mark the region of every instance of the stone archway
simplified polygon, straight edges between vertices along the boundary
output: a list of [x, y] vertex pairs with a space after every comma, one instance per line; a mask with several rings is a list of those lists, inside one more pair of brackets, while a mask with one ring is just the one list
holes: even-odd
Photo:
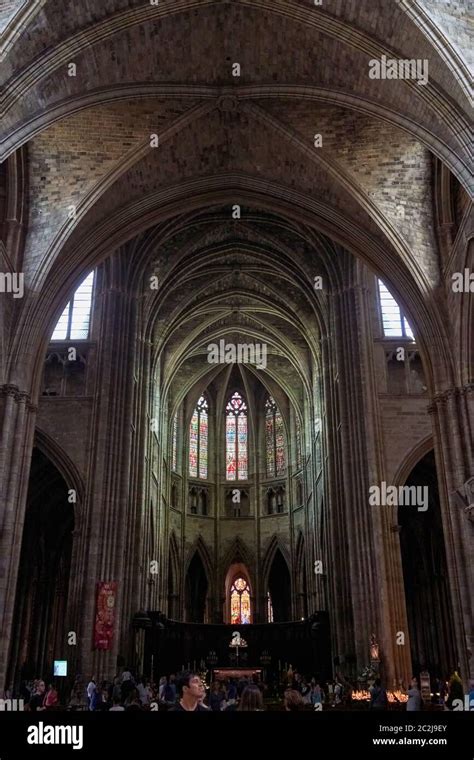
[[270, 569], [268, 579], [268, 585], [273, 611], [273, 622], [283, 622], [291, 620], [291, 579], [289, 569], [281, 551], [277, 548], [274, 555]]
[[200, 555], [196, 550], [189, 565], [186, 577], [185, 586], [185, 615], [187, 622], [202, 623], [206, 622], [207, 612], [208, 586], [208, 581], [204, 565]]
[[434, 452], [430, 450], [415, 464], [406, 480], [406, 486], [427, 489], [420, 493], [427, 495], [427, 507], [425, 511], [413, 506], [398, 506], [398, 521], [400, 528], [400, 542], [413, 671], [416, 675], [422, 670], [428, 670], [431, 676], [447, 678], [457, 667], [458, 658], [455, 649], [455, 637], [453, 627], [453, 616], [448, 581], [448, 573]]
[[75, 519], [73, 506], [68, 500], [68, 486], [62, 475], [47, 455], [34, 447], [30, 474], [16, 595], [13, 628], [13, 641], [7, 682], [17, 686], [21, 680], [47, 673], [53, 675], [53, 659], [66, 659], [67, 635], [65, 624]]

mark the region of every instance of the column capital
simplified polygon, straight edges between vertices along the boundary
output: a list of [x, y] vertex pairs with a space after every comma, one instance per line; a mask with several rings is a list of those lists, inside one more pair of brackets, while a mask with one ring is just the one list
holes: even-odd
[[437, 406], [445, 406], [449, 400], [457, 397], [461, 397], [473, 391], [474, 387], [474, 383], [468, 383], [467, 385], [449, 388], [437, 394], [432, 398], [432, 402], [428, 408], [428, 413], [433, 413]]
[[4, 384], [0, 386], [0, 397], [13, 397], [17, 403], [26, 403], [29, 407], [31, 406], [35, 410], [38, 408], [31, 404], [31, 397], [29, 393], [20, 390], [17, 385], [11, 384]]

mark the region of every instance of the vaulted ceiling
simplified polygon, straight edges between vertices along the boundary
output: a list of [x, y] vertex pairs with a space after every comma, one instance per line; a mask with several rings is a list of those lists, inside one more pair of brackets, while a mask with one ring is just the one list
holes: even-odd
[[[323, 236], [301, 226], [297, 228], [264, 211], [240, 207], [241, 219], [232, 218], [231, 209], [217, 207], [158, 228], [143, 236], [134, 246], [135, 272], [140, 269], [140, 261], [147, 262], [138, 292], [146, 293], [143, 317], [164, 379], [163, 392], [171, 391], [172, 406], [180, 402], [189, 391], [196, 396], [219, 376], [228, 374], [228, 365], [208, 363], [208, 346], [222, 339], [231, 343], [257, 343], [266, 345], [266, 366], [257, 370], [249, 365], [243, 372], [244, 382], [250, 382], [252, 373], [277, 397], [279, 387], [302, 409], [304, 392], [310, 398], [319, 362], [321, 336], [328, 333], [327, 301], [331, 291], [342, 283], [342, 267], [352, 259]], [[315, 291], [315, 277], [320, 277], [326, 286]], [[145, 287], [153, 277], [157, 278], [158, 288]]]
[[[467, 15], [454, 4], [400, 0], [323, 1], [321, 7], [304, 0], [161, 0], [157, 5], [141, 0], [113, 0], [64, 4], [49, 0], [4, 4], [4, 153], [11, 156], [22, 146], [25, 204], [29, 221], [21, 256], [28, 298], [12, 306], [23, 345], [40, 346], [75, 282], [86, 272], [127, 241], [136, 239], [145, 253], [138, 276], [158, 270], [167, 287], [153, 300], [154, 339], [163, 346], [169, 368], [182, 367], [209, 337], [247, 328], [267, 338], [276, 357], [285, 345], [285, 360], [300, 380], [308, 374], [324, 315], [324, 296], [310, 300], [312, 278], [347, 250], [363, 259], [376, 272], [382, 272], [420, 330], [421, 340], [436, 346], [446, 340], [442, 309], [435, 301], [440, 279], [439, 257], [434, 232], [432, 193], [433, 154], [443, 161], [462, 184], [469, 182], [468, 129]], [[429, 82], [372, 80], [368, 75], [369, 60], [381, 56], [429, 59]], [[235, 203], [242, 206], [242, 219], [234, 223], [230, 211]], [[321, 135], [322, 147], [315, 147], [315, 135]], [[173, 263], [166, 262], [172, 247]]]

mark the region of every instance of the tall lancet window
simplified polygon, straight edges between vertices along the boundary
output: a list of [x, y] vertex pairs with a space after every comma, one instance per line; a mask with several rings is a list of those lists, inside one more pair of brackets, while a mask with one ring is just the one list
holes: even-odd
[[250, 590], [247, 582], [244, 578], [240, 577], [233, 582], [231, 589], [231, 623], [235, 625], [243, 624], [247, 624], [251, 622], [251, 611]]
[[244, 480], [248, 479], [248, 435], [247, 406], [243, 398], [238, 392], [234, 392], [227, 404], [226, 409], [226, 474], [227, 480]]
[[378, 280], [380, 307], [381, 311], [384, 335], [386, 337], [395, 337], [408, 338], [414, 341], [414, 336], [411, 327], [402, 310], [390, 292], [382, 281]]
[[207, 479], [208, 475], [208, 401], [204, 395], [199, 398], [190, 423], [189, 440], [189, 475], [192, 477], [197, 477], [201, 479]]
[[52, 341], [61, 340], [88, 340], [90, 331], [90, 320], [92, 304], [92, 297], [94, 281], [94, 272], [90, 272], [76, 289], [72, 298], [67, 304], [54, 329], [51, 339]]
[[270, 593], [268, 590], [267, 595], [267, 621], [268, 623], [272, 623], [274, 622], [273, 613], [273, 608]]
[[265, 409], [266, 414], [265, 420], [266, 453], [267, 473], [267, 477], [273, 477], [282, 475], [285, 471], [286, 467], [286, 457], [284, 435], [284, 428], [283, 419], [273, 398], [269, 396], [266, 402]]
[[172, 433], [172, 470], [177, 472], [177, 447], [178, 425], [178, 415], [177, 411], [173, 418]]
[[295, 416], [296, 428], [296, 465], [297, 469], [301, 469], [303, 464], [302, 449], [301, 422], [298, 415]]

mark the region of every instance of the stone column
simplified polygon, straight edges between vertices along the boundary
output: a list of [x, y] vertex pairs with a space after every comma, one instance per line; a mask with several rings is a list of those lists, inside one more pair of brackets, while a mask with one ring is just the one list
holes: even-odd
[[[410, 674], [411, 663], [398, 535], [394, 530], [392, 512], [384, 507], [377, 507], [369, 505], [369, 487], [383, 481], [383, 456], [381, 422], [378, 408], [373, 357], [373, 344], [368, 305], [369, 292], [363, 283], [350, 283], [334, 295], [334, 371], [337, 375], [337, 399], [332, 388], [334, 409], [339, 409], [340, 441], [336, 431], [332, 431], [335, 462], [332, 466], [331, 482], [332, 506], [336, 505], [336, 521], [332, 527], [333, 561], [337, 562], [335, 551], [344, 556], [343, 564], [339, 559], [339, 576], [345, 578], [341, 587], [350, 590], [336, 596], [338, 608], [335, 621], [353, 631], [352, 648], [338, 653], [356, 655], [357, 675], [369, 662], [369, 644], [373, 633], [380, 647], [383, 676], [389, 688], [396, 687], [400, 678], [406, 681]], [[397, 630], [405, 633], [405, 646], [397, 646]], [[338, 646], [351, 646], [345, 635]]]
[[0, 481], [1, 485], [0, 494], [0, 629], [2, 633], [0, 648], [0, 690], [4, 686], [11, 642], [15, 598], [21, 548], [35, 422], [37, 409], [31, 404], [29, 395], [14, 385], [0, 385]]
[[365, 386], [366, 356], [365, 325], [361, 324], [362, 295], [359, 286], [350, 286], [342, 289], [335, 297], [335, 321], [336, 365], [339, 378], [339, 394], [342, 462], [341, 467], [342, 481], [338, 485], [342, 491], [341, 508], [341, 518], [344, 524], [344, 543], [337, 548], [344, 556], [344, 572], [349, 579], [354, 629], [354, 643], [357, 665], [359, 672], [368, 661], [370, 637], [372, 633], [379, 635], [380, 623], [376, 574], [376, 550], [374, 535], [374, 516], [368, 504], [369, 486], [373, 477], [371, 457], [373, 444], [373, 426], [372, 411], [368, 406]]
[[[328, 609], [330, 620], [332, 657], [352, 651], [354, 644], [354, 624], [352, 611], [347, 550], [348, 541], [347, 524], [345, 519], [343, 498], [344, 490], [340, 431], [339, 392], [334, 341], [332, 337], [322, 344], [323, 352], [322, 361], [325, 413], [325, 424], [323, 430], [328, 458], [323, 472], [327, 481], [324, 529], [324, 557], [314, 557], [323, 561], [323, 571], [322, 580], [326, 582]], [[335, 334], [332, 328], [331, 337]]]
[[[126, 578], [137, 571], [131, 566], [129, 513], [130, 451], [131, 447], [133, 352], [134, 299], [129, 290], [130, 275], [126, 251], [121, 251], [105, 262], [98, 272], [98, 297], [100, 304], [100, 330], [98, 340], [96, 388], [92, 418], [91, 443], [81, 534], [78, 538], [78, 566], [73, 569], [70, 586], [70, 606], [79, 616], [82, 675], [87, 678], [94, 673], [99, 678], [114, 676], [117, 655], [120, 651], [120, 623], [125, 607], [124, 602]], [[110, 651], [92, 650], [96, 603], [96, 590], [98, 581], [117, 581], [113, 646]]]
[[436, 396], [429, 410], [433, 418], [435, 449], [444, 537], [458, 658], [458, 664], [467, 689], [469, 679], [474, 678], [474, 614], [472, 590], [474, 586], [474, 567], [472, 559], [473, 553], [474, 524], [469, 506], [473, 503], [472, 493], [467, 484], [474, 475], [474, 402], [473, 383], [463, 387], [452, 388]]

